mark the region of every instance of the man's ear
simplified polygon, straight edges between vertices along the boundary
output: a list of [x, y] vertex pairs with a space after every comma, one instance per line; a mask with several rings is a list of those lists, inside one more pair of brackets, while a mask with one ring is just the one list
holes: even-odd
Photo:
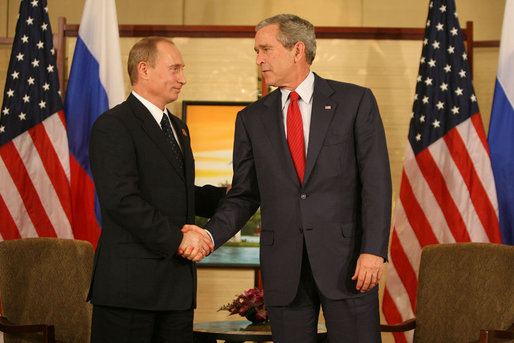
[[295, 43], [294, 47], [293, 47], [295, 55], [295, 62], [297, 62], [301, 60], [303, 58], [305, 58], [305, 45], [302, 41], [298, 41], [300, 42]]
[[140, 63], [139, 61], [137, 68], [139, 79], [148, 79], [148, 63], [145, 61], [141, 61]]

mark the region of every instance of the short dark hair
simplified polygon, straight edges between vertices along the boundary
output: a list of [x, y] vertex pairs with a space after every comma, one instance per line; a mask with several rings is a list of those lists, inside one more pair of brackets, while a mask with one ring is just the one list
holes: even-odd
[[132, 47], [129, 53], [128, 61], [127, 66], [128, 73], [130, 77], [131, 84], [134, 84], [138, 79], [138, 72], [137, 67], [139, 63], [143, 61], [148, 62], [149, 65], [153, 67], [155, 64], [156, 59], [158, 50], [157, 49], [157, 44], [160, 42], [166, 42], [174, 44], [172, 41], [164, 37], [152, 36], [151, 37], [147, 37], [140, 40]]

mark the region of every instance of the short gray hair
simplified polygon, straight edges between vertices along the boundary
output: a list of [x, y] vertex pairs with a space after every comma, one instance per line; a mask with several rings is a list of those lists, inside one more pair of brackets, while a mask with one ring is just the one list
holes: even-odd
[[258, 23], [255, 30], [257, 31], [266, 26], [274, 24], [279, 24], [279, 33], [277, 39], [287, 48], [292, 48], [297, 42], [302, 41], [305, 46], [306, 59], [308, 64], [312, 64], [316, 54], [316, 39], [313, 25], [310, 22], [295, 15], [289, 14], [281, 14], [265, 19]]

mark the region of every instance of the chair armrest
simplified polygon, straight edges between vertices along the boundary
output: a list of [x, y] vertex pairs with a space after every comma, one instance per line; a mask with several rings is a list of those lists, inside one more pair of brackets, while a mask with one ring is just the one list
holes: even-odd
[[514, 322], [513, 324], [509, 329], [505, 330], [487, 330], [481, 329], [480, 332], [480, 336], [479, 343], [488, 343], [490, 339], [491, 338], [510, 339], [514, 339]]
[[5, 317], [0, 316], [0, 331], [9, 334], [18, 334], [33, 333], [42, 332], [43, 339], [43, 343], [55, 343], [54, 326], [45, 324], [22, 325], [18, 325], [11, 322]]
[[404, 321], [404, 322], [392, 325], [387, 325], [381, 324], [380, 327], [382, 332], [401, 332], [408, 331], [416, 328], [416, 320], [415, 318]]

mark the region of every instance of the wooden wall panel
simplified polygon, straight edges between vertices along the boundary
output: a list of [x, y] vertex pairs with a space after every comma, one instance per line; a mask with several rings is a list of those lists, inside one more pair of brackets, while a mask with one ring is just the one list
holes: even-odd
[[250, 0], [187, 0], [185, 8], [185, 24], [190, 25], [255, 25], [262, 19], [281, 13], [293, 13], [306, 18], [315, 25], [324, 26], [361, 26], [362, 6], [361, 1], [345, 0], [323, 0], [313, 1], [305, 0], [295, 1], [293, 9], [290, 0], [262, 0], [258, 1]]
[[220, 307], [232, 301], [236, 295], [240, 294], [249, 289], [254, 287], [254, 269], [204, 268], [198, 268], [198, 285], [197, 308], [195, 312], [195, 322], [226, 320], [241, 320], [242, 318], [238, 315], [228, 317], [228, 311], [224, 311], [216, 312]]

